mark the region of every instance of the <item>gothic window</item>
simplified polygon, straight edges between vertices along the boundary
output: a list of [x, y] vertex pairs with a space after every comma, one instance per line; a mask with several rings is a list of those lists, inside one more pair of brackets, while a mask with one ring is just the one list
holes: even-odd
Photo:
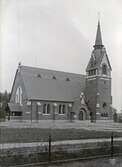
[[50, 114], [50, 106], [51, 105], [47, 104], [47, 114]]
[[91, 61], [91, 67], [95, 66], [94, 65], [94, 61], [92, 59]]
[[93, 70], [93, 75], [96, 75], [96, 69]]
[[89, 71], [89, 77], [91, 75], [91, 71]]
[[102, 74], [107, 75], [107, 66], [108, 65], [104, 64], [102, 66]]
[[65, 114], [65, 105], [60, 104], [59, 107], [59, 114]]
[[63, 106], [59, 105], [59, 114], [61, 114], [61, 107]]
[[43, 114], [46, 114], [46, 104], [44, 104], [43, 107]]
[[16, 93], [15, 101], [16, 103], [21, 105], [22, 103], [22, 88], [20, 87], [18, 87]]
[[62, 110], [62, 114], [65, 114], [65, 105], [63, 105]]
[[43, 107], [43, 114], [50, 114], [50, 104], [44, 104]]
[[100, 116], [104, 117], [108, 117], [108, 113], [106, 112], [100, 114], [102, 115]]
[[96, 75], [96, 69], [94, 69], [92, 70], [89, 71], [89, 76]]

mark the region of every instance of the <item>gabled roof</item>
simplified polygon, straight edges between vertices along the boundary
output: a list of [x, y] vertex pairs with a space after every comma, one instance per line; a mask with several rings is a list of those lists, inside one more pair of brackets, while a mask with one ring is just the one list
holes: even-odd
[[105, 48], [101, 48], [103, 49], [94, 49], [91, 56], [90, 60], [87, 66], [86, 71], [87, 72], [92, 69], [96, 69], [99, 68], [100, 65], [104, 56], [106, 56], [107, 58], [108, 63], [110, 68], [110, 70], [112, 70], [109, 59], [108, 58], [108, 56], [106, 52]]
[[94, 49], [91, 56], [90, 60], [87, 66], [86, 71], [90, 71], [89, 70], [98, 68], [100, 65], [103, 57], [105, 53], [106, 54], [105, 48], [101, 48], [103, 49]]
[[[24, 66], [21, 66], [21, 76], [22, 76], [26, 92], [28, 99], [37, 100], [56, 101], [67, 101], [72, 102], [76, 99], [80, 97], [81, 90], [82, 91], [83, 91], [85, 87], [85, 75], [83, 75], [71, 73], [64, 72], [51, 70], [36, 68]], [[56, 79], [52, 79], [54, 75]], [[66, 78], [69, 78], [69, 81], [66, 80]], [[39, 73], [41, 77], [37, 77], [39, 76]]]

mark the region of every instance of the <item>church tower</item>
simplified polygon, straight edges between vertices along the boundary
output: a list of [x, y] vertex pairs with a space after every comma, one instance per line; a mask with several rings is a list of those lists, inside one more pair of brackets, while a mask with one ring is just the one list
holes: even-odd
[[94, 121], [97, 119], [110, 119], [112, 115], [111, 114], [111, 106], [112, 102], [111, 89], [111, 67], [106, 50], [102, 42], [101, 30], [100, 25], [100, 21], [98, 21], [97, 31], [95, 43], [91, 56], [91, 57], [86, 69], [86, 85], [85, 94], [87, 103], [91, 118], [92, 121]]

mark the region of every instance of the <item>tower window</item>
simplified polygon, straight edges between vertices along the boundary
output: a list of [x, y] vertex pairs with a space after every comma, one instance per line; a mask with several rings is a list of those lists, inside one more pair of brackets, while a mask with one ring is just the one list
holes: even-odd
[[101, 117], [108, 117], [108, 113], [106, 112], [102, 113], [101, 112]]
[[103, 64], [102, 69], [102, 74], [107, 75], [107, 65], [105, 64]]
[[95, 66], [94, 65], [94, 61], [92, 59], [91, 61], [91, 67]]
[[89, 76], [96, 75], [96, 69], [94, 69], [92, 70], [89, 71]]

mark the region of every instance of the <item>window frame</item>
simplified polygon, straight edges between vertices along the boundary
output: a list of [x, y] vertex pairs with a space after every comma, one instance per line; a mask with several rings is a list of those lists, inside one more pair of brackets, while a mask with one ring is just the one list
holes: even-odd
[[45, 115], [50, 115], [50, 104], [48, 103], [49, 104], [46, 103], [44, 104], [43, 105], [43, 110], [42, 114]]
[[15, 102], [17, 104], [22, 105], [22, 96], [23, 92], [22, 94], [22, 88], [20, 86], [16, 89]]
[[66, 111], [66, 107], [65, 104], [60, 104], [59, 107], [59, 112], [58, 110], [59, 115], [65, 115]]
[[103, 75], [107, 75], [107, 65], [106, 64], [102, 64], [102, 73]]

